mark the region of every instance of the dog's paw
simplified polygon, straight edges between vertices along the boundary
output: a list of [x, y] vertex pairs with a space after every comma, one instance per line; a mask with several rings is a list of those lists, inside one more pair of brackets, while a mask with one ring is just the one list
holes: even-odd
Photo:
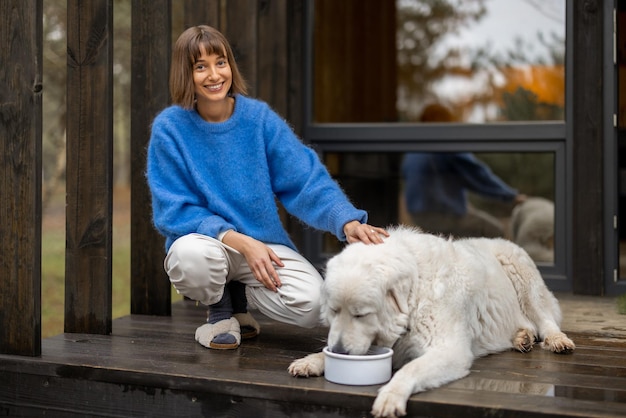
[[371, 414], [377, 418], [394, 418], [406, 415], [406, 408], [407, 402], [411, 394], [411, 382], [404, 379], [397, 373], [390, 382], [380, 388], [377, 396], [372, 407]]
[[300, 359], [295, 360], [289, 365], [288, 370], [291, 375], [295, 377], [308, 377], [321, 376], [324, 372], [324, 353], [314, 353]]
[[513, 346], [516, 350], [524, 353], [529, 352], [533, 349], [534, 339], [535, 339], [533, 335], [529, 330], [525, 329], [519, 329], [516, 334], [515, 338], [513, 340]]
[[556, 353], [561, 353], [565, 354], [573, 352], [575, 348], [574, 342], [570, 339], [563, 333], [559, 332], [545, 337], [545, 338], [541, 345], [544, 349], [552, 351]]
[[375, 400], [371, 412], [372, 415], [377, 418], [396, 418], [406, 415], [406, 407], [407, 399], [405, 395], [386, 390], [382, 388]]

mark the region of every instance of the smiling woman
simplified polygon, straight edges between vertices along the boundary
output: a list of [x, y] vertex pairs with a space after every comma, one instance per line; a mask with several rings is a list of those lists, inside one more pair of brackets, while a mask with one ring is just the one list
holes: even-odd
[[322, 278], [312, 264], [298, 253], [280, 218], [276, 200], [290, 213], [312, 227], [332, 233], [339, 239], [347, 242], [381, 243], [384, 229], [366, 224], [367, 213], [354, 207], [320, 161], [316, 152], [302, 143], [287, 123], [264, 102], [245, 96], [246, 85], [238, 70], [230, 45], [222, 34], [210, 26], [195, 26], [184, 31], [175, 44], [172, 56], [170, 87], [174, 105], [164, 110], [154, 119], [148, 153], [147, 176], [152, 196], [154, 224], [166, 240], [165, 268], [171, 282], [180, 294], [209, 306], [208, 322], [196, 329], [196, 340], [205, 347], [216, 349], [236, 349], [243, 339], [255, 337], [259, 332], [259, 325], [247, 311], [248, 300], [264, 314], [276, 320], [304, 327], [315, 327], [319, 320], [319, 294]]
[[194, 90], [196, 101], [195, 106], [197, 111], [203, 119], [209, 122], [222, 122], [228, 119], [232, 115], [234, 108], [234, 98], [229, 96], [232, 80], [232, 73], [231, 68], [227, 60], [222, 54], [209, 53], [202, 47], [202, 54], [196, 61], [193, 67]]
[[247, 85], [238, 68], [231, 48], [225, 37], [217, 30], [208, 26], [196, 26], [188, 29], [180, 35], [173, 50], [172, 64], [170, 72], [170, 91], [173, 102], [178, 104], [184, 108], [190, 109], [196, 106], [197, 94], [209, 89], [207, 83], [225, 83], [224, 89], [218, 89], [222, 92], [221, 96], [213, 99], [216, 103], [218, 99], [225, 100], [227, 96], [231, 97], [236, 94], [247, 94]]

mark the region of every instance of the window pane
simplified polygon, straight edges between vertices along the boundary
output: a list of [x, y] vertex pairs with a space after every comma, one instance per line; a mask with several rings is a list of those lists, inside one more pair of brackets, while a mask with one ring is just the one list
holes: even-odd
[[421, 0], [374, 1], [370, 0], [316, 0], [314, 34], [314, 91], [313, 122], [416, 122], [426, 104], [437, 102], [451, 108], [459, 121], [473, 122], [564, 120], [565, 0], [520, 1], [502, 0], [429, 1]]
[[[428, 232], [459, 237], [502, 237], [513, 240], [526, 249], [536, 262], [554, 264], [554, 155], [550, 153], [421, 153], [325, 153], [325, 162], [331, 172], [357, 206], [366, 210], [370, 215], [369, 223], [379, 226], [386, 226], [400, 223], [418, 226]], [[324, 242], [324, 252], [336, 253], [340, 246], [333, 237], [327, 236]], [[515, 199], [524, 199], [521, 203]]]

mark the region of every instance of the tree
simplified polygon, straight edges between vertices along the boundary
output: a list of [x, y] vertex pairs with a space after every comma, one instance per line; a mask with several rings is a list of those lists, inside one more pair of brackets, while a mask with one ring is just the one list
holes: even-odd
[[[498, 53], [488, 44], [461, 48], [450, 43], [447, 37], [452, 34], [459, 34], [461, 29], [472, 29], [485, 18], [488, 10], [486, 0], [398, 0], [397, 5], [398, 29], [397, 61], [399, 110], [402, 120], [415, 121], [424, 103], [441, 100], [440, 89], [442, 85], [459, 85], [458, 94], [446, 103], [459, 115], [469, 116], [480, 110], [484, 120], [537, 120], [562, 119], [564, 103], [564, 38], [554, 33], [538, 32], [534, 42], [515, 39], [513, 45], [503, 53]], [[542, 6], [534, 9], [554, 19], [560, 19], [548, 6]], [[524, 116], [518, 112], [525, 108]]]

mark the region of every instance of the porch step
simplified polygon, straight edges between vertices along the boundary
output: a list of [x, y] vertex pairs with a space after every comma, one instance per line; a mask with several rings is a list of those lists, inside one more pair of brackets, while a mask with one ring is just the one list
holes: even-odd
[[[309, 330], [277, 323], [261, 316], [262, 332], [257, 338], [244, 342], [239, 349], [232, 351], [207, 350], [194, 341], [194, 329], [205, 321], [205, 309], [192, 302], [179, 302], [173, 306], [173, 317], [129, 316], [114, 320], [113, 335], [62, 334], [43, 341], [43, 356], [35, 358], [0, 355], [0, 415], [20, 417], [47, 416], [190, 417], [367, 417], [379, 386], [344, 386], [331, 383], [322, 378], [293, 378], [286, 372], [291, 360], [322, 349], [327, 330], [321, 327]], [[587, 334], [571, 334], [578, 347], [574, 355], [556, 355], [537, 349], [527, 354], [507, 352], [478, 359], [467, 377], [438, 389], [412, 396], [408, 405], [409, 417], [626, 417], [626, 339]]]

